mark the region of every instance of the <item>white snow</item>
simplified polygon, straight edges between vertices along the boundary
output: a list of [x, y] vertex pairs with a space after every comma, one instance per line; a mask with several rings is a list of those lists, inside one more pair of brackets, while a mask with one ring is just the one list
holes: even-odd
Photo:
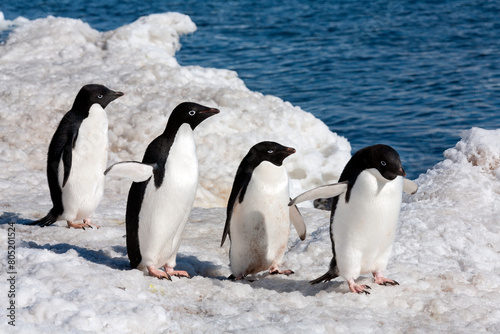
[[23, 17], [19, 17], [14, 20], [6, 20], [4, 15], [3, 12], [0, 11], [0, 32], [4, 30], [11, 29], [14, 27], [21, 25], [29, 21], [29, 20]]
[[[297, 273], [289, 277], [261, 276], [253, 283], [222, 280], [229, 275], [228, 244], [219, 248], [225, 217], [225, 206], [237, 165], [252, 145], [261, 140], [274, 140], [298, 150], [284, 162], [292, 180], [292, 195], [337, 179], [350, 156], [350, 145], [346, 139], [330, 132], [327, 126], [310, 114], [278, 98], [249, 91], [235, 72], [208, 68], [179, 66], [174, 53], [180, 48], [179, 35], [194, 32], [196, 27], [187, 16], [175, 13], [149, 15], [114, 31], [99, 33], [79, 20], [49, 17], [19, 24], [0, 48], [0, 268], [1, 333], [55, 333], [114, 332], [133, 333], [246, 332], [251, 333], [414, 332], [500, 332], [500, 130], [471, 129], [462, 133], [462, 140], [445, 153], [445, 159], [416, 180], [419, 186], [418, 194], [404, 196], [394, 250], [386, 275], [402, 283], [395, 287], [374, 286], [370, 277], [364, 276], [358, 281], [373, 286], [370, 296], [349, 294], [347, 284], [339, 279], [312, 287], [307, 282], [326, 272], [331, 255], [328, 227], [329, 213], [311, 208], [301, 208], [309, 231], [302, 243], [293, 229], [282, 269], [291, 268]], [[130, 159], [140, 160], [148, 143], [163, 131], [170, 111], [181, 101], [192, 101], [221, 109], [221, 113], [204, 122], [195, 130], [200, 170], [200, 183], [195, 204], [178, 255], [178, 268], [188, 271], [194, 278], [161, 281], [129, 268], [126, 254], [124, 216], [129, 182], [108, 177], [104, 198], [93, 219], [102, 227], [98, 230], [67, 230], [63, 221], [45, 229], [22, 224], [45, 215], [51, 204], [45, 173], [45, 161], [49, 141], [63, 114], [69, 109], [78, 90], [86, 83], [100, 83], [127, 94], [108, 106], [110, 147], [109, 163]], [[16, 328], [8, 324], [7, 310], [9, 290], [7, 252], [9, 222], [15, 223]]]

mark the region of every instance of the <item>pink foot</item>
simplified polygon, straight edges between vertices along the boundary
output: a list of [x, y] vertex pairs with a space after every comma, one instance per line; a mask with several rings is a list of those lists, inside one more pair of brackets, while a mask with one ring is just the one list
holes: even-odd
[[148, 266], [147, 268], [149, 275], [160, 279], [167, 278], [165, 279], [171, 280], [171, 278], [169, 274], [163, 271], [157, 269], [153, 266]]
[[294, 272], [293, 271], [289, 269], [281, 271], [279, 270], [278, 266], [273, 266], [269, 269], [269, 273], [272, 275], [281, 274], [288, 276], [294, 274]]
[[350, 291], [356, 293], [360, 294], [362, 293], [369, 294], [371, 293], [367, 290], [371, 290], [370, 286], [366, 285], [359, 285], [355, 283], [354, 279], [349, 279], [348, 282], [349, 287]]
[[189, 274], [185, 271], [179, 270], [174, 270], [174, 268], [170, 267], [169, 268], [166, 264], [164, 267], [166, 273], [171, 276], [191, 278]]
[[100, 226], [92, 223], [90, 219], [85, 219], [84, 218], [83, 223], [75, 223], [71, 221], [67, 221], [68, 228], [70, 228], [72, 227], [76, 229], [80, 228], [84, 230], [85, 230], [85, 227], [89, 227], [91, 228], [95, 227], [99, 230]]
[[374, 279], [376, 284], [387, 286], [390, 285], [394, 286], [395, 285], [399, 285], [399, 283], [397, 281], [390, 279], [384, 277], [382, 273], [378, 272], [374, 272], [376, 273], [373, 273]]

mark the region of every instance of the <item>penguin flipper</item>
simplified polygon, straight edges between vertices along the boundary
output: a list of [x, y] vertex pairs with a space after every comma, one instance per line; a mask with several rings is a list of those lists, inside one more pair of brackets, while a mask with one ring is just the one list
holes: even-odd
[[305, 201], [312, 200], [319, 198], [326, 198], [335, 197], [341, 194], [347, 190], [348, 185], [347, 181], [343, 181], [345, 182], [341, 182], [333, 184], [321, 186], [305, 192], [295, 198], [291, 202], [290, 200], [289, 206], [295, 205], [301, 203]]
[[335, 254], [335, 250], [334, 252], [334, 256], [332, 258], [328, 272], [318, 278], [308, 282], [312, 285], [323, 282], [327, 282], [339, 276], [339, 271], [337, 265]]
[[290, 219], [296, 230], [301, 240], [304, 240], [306, 236], [306, 226], [304, 222], [303, 218], [299, 210], [296, 205], [292, 205], [291, 207], [290, 205], [289, 215], [290, 213]]
[[228, 235], [230, 235], [230, 224], [233, 208], [238, 204], [235, 202], [233, 202], [233, 204], [230, 208], [228, 205], [227, 211], [226, 220], [224, 229], [221, 241], [220, 247], [222, 247]]
[[310, 281], [309, 283], [312, 285], [317, 284], [323, 282], [327, 282], [339, 276], [338, 274], [338, 270], [335, 266], [334, 268], [330, 267], [330, 269], [325, 274], [321, 276], [316, 279]]
[[418, 188], [418, 186], [415, 182], [405, 178], [403, 178], [403, 191], [408, 194], [412, 195], [416, 193]]
[[[220, 243], [220, 246], [224, 245], [224, 241], [225, 242], [228, 235], [231, 238], [230, 232], [229, 232], [231, 224], [231, 218], [233, 215], [233, 211], [236, 206], [240, 204], [243, 200], [242, 194], [247, 187], [243, 187], [236, 191], [233, 185], [233, 189], [231, 191], [231, 195], [229, 196], [229, 200], [227, 204], [226, 213], [226, 223], [224, 226], [224, 231], [222, 234], [222, 239]], [[238, 174], [237, 172], [236, 177], [242, 177], [247, 175]], [[244, 182], [248, 185], [247, 181]], [[248, 177], [248, 182], [250, 179]], [[240, 198], [238, 201], [238, 197]]]
[[106, 176], [110, 176], [121, 177], [129, 179], [134, 182], [143, 182], [149, 179], [157, 168], [157, 164], [147, 164], [135, 161], [125, 161], [116, 163], [107, 168], [104, 173]]
[[142, 260], [142, 257], [140, 249], [139, 234], [139, 216], [142, 205], [142, 200], [149, 182], [148, 180], [147, 182], [132, 183], [128, 196], [125, 219], [126, 231], [126, 239], [127, 255], [130, 261], [131, 268], [137, 268]]
[[64, 167], [64, 171], [63, 178], [62, 187], [64, 187], [69, 177], [72, 166], [72, 152], [75, 145], [76, 140], [78, 136], [78, 130], [71, 132], [69, 137], [72, 139], [66, 141], [63, 148], [62, 155], [62, 160]]
[[58, 217], [57, 217], [50, 211], [46, 216], [38, 220], [29, 223], [26, 225], [32, 225], [30, 226], [37, 225], [43, 227], [51, 225], [56, 222]]

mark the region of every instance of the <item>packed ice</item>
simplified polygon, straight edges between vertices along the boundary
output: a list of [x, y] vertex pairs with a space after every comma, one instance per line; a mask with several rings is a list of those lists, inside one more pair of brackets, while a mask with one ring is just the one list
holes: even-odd
[[[386, 274], [402, 284], [394, 287], [374, 286], [371, 277], [363, 276], [357, 282], [373, 286], [369, 296], [352, 294], [341, 279], [313, 286], [307, 282], [326, 272], [331, 256], [329, 212], [312, 208], [311, 202], [301, 208], [309, 232], [303, 242], [292, 228], [283, 267], [296, 272], [287, 278], [258, 274], [255, 281], [232, 282], [225, 279], [229, 274], [229, 246], [219, 247], [225, 220], [225, 207], [238, 164], [251, 146], [262, 140], [272, 140], [298, 150], [284, 162], [291, 179], [291, 197], [317, 186], [336, 181], [352, 153], [348, 139], [339, 136], [313, 115], [276, 97], [250, 91], [234, 71], [179, 65], [175, 58], [183, 34], [194, 33], [197, 28], [188, 16], [177, 13], [149, 15], [110, 32], [98, 32], [80, 20], [50, 17], [34, 20], [18, 19], [7, 22], [0, 13], [0, 29], [13, 29], [4, 45], [0, 45], [0, 241], [1, 267], [0, 298], [3, 312], [0, 331], [11, 333], [123, 332], [127, 333], [166, 332], [257, 332], [261, 333], [384, 332], [500, 332], [500, 130], [466, 129], [456, 146], [445, 151], [443, 160], [415, 180], [419, 187], [416, 195], [404, 195], [394, 249]], [[45, 171], [48, 143], [63, 114], [70, 109], [77, 91], [87, 83], [100, 83], [126, 94], [108, 106], [110, 150], [108, 164], [126, 160], [140, 160], [148, 143], [163, 131], [171, 110], [182, 101], [193, 101], [221, 110], [194, 130], [201, 175], [197, 196], [178, 256], [178, 268], [189, 272], [193, 279], [158, 280], [130, 268], [126, 253], [124, 217], [129, 181], [108, 177], [104, 197], [93, 218], [102, 228], [81, 230], [67, 229], [62, 221], [45, 228], [24, 225], [45, 215], [51, 206]], [[10, 278], [8, 256], [10, 240], [15, 241], [15, 327], [8, 323]], [[11, 228], [15, 226], [15, 238], [9, 237]]]

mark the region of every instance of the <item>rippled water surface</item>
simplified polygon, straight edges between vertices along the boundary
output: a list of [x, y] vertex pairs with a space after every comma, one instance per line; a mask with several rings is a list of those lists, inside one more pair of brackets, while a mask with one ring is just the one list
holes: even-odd
[[235, 70], [251, 90], [275, 95], [316, 115], [334, 131], [348, 138], [354, 151], [371, 144], [384, 143], [394, 146], [400, 153], [409, 176], [416, 177], [442, 159], [442, 152], [458, 142], [460, 131], [473, 127], [499, 128], [500, 114], [500, 2], [496, 1], [287, 1], [268, 0], [264, 1], [115, 1], [18, 1], [0, 5], [7, 20], [22, 16], [32, 19], [49, 15], [79, 18], [101, 31], [114, 29], [151, 13], [175, 11], [189, 15], [199, 28], [197, 32], [182, 39], [182, 48], [176, 56], [182, 65], [197, 65]]

